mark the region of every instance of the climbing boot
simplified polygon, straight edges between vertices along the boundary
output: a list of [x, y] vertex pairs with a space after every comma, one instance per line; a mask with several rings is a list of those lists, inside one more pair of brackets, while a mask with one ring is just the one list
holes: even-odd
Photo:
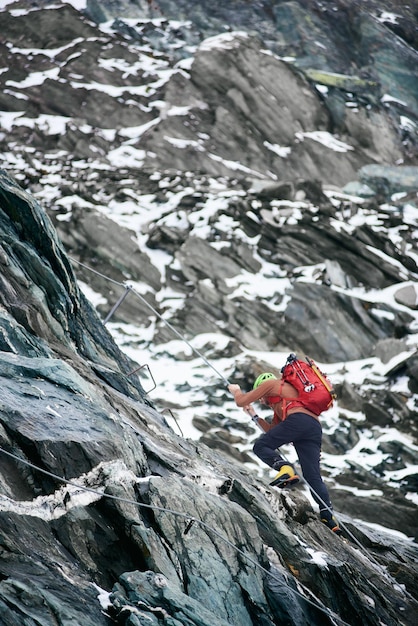
[[275, 486], [279, 488], [288, 488], [292, 487], [298, 483], [300, 479], [296, 474], [293, 468], [289, 465], [283, 465], [280, 469], [278, 473], [270, 484], [270, 486]]
[[329, 529], [337, 535], [341, 535], [342, 531], [338, 524], [338, 523], [334, 516], [329, 514], [325, 517], [324, 518], [323, 513], [321, 510], [321, 522], [325, 524]]

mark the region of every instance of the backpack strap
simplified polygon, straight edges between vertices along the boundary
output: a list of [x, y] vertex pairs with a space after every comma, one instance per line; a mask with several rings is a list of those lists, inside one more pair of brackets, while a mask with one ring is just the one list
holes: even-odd
[[280, 387], [279, 392], [280, 395], [274, 396], [268, 396], [267, 399], [270, 405], [271, 404], [277, 403], [281, 401], [282, 403], [282, 412], [281, 421], [285, 420], [287, 416], [287, 409], [291, 402], [287, 403], [288, 400], [292, 401], [297, 399], [285, 398], [283, 398], [281, 394], [283, 387], [285, 381], [282, 378]]

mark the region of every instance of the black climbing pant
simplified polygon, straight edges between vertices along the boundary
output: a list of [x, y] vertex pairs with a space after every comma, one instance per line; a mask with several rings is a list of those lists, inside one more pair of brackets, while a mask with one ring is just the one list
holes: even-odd
[[321, 509], [325, 506], [332, 508], [327, 488], [320, 475], [320, 458], [322, 439], [322, 428], [318, 420], [311, 416], [302, 412], [289, 415], [285, 421], [281, 422], [256, 440], [253, 450], [256, 455], [266, 464], [277, 469], [287, 463], [276, 449], [285, 444], [293, 442], [302, 470], [303, 476], [311, 489], [312, 496]]

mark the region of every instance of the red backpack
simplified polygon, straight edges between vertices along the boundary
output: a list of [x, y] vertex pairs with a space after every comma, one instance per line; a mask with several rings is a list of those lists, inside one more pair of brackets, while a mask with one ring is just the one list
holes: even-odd
[[282, 420], [286, 417], [285, 412], [294, 401], [296, 406], [301, 405], [313, 413], [318, 416], [322, 412], [328, 409], [332, 406], [336, 396], [331, 383], [327, 376], [321, 371], [312, 359], [305, 357], [305, 361], [299, 360], [293, 352], [289, 356], [282, 370], [282, 381], [289, 383], [298, 391], [298, 397], [294, 400], [287, 399], [286, 406], [284, 401], [284, 410]]

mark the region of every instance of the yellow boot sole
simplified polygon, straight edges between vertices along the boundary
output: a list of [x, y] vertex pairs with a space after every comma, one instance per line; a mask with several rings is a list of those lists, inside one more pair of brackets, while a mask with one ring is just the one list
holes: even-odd
[[286, 473], [274, 479], [270, 484], [270, 486], [275, 486], [279, 488], [290, 488], [294, 486], [301, 481], [296, 474], [291, 477], [290, 475]]

